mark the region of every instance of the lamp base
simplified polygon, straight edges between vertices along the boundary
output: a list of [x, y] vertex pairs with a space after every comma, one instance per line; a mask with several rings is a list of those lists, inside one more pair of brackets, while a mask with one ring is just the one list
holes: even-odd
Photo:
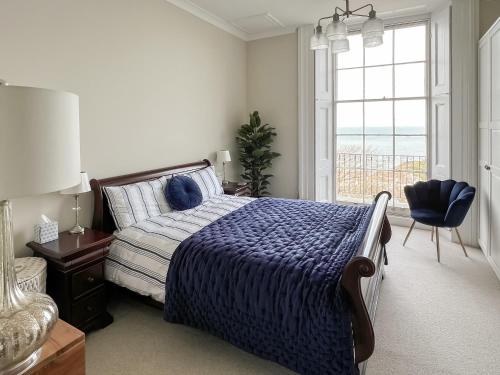
[[39, 354], [39, 350], [48, 338], [58, 318], [58, 309], [54, 301], [47, 294], [24, 292], [20, 289], [16, 279], [12, 229], [12, 209], [9, 201], [0, 201], [0, 314], [1, 318], [0, 349], [0, 374], [21, 374], [34, 364]]
[[79, 225], [75, 225], [69, 232], [69, 233], [74, 234], [83, 234], [85, 230], [85, 228]]
[[27, 358], [21, 362], [14, 365], [14, 366], [0, 370], [0, 375], [19, 375], [23, 374], [33, 366], [34, 366], [38, 359], [40, 358], [42, 349], [40, 348], [34, 352]]

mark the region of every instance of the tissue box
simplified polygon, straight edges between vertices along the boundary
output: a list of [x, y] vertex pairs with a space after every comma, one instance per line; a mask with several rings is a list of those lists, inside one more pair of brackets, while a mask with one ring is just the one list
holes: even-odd
[[49, 223], [37, 224], [34, 228], [34, 241], [41, 244], [52, 241], [58, 239], [58, 222], [51, 222]]

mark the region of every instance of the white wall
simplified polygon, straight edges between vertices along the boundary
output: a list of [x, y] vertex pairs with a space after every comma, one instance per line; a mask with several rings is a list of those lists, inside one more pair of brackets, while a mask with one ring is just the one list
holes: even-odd
[[[1, 0], [0, 5], [0, 76], [12, 84], [67, 90], [80, 95], [81, 147], [82, 167], [93, 177], [105, 177], [207, 158], [214, 159], [214, 151], [227, 147], [236, 154], [234, 138], [237, 127], [247, 118], [246, 84], [247, 76], [246, 43], [187, 13], [161, 0], [22, 0]], [[14, 215], [15, 245], [19, 255], [29, 254], [23, 245], [33, 237], [32, 228], [42, 212], [60, 221], [60, 229], [68, 229], [73, 224], [72, 199], [55, 194], [50, 195], [13, 201]], [[90, 225], [91, 197], [89, 193], [82, 201], [84, 223]], [[232, 165], [231, 178], [238, 166], [235, 161]]]
[[271, 173], [275, 174], [271, 180], [270, 191], [274, 197], [298, 198], [298, 116], [297, 112], [298, 98], [298, 72], [297, 68], [298, 54], [298, 48], [297, 33], [263, 39], [249, 42], [247, 51], [248, 81], [248, 111], [258, 110], [263, 121], [269, 123], [276, 128], [277, 132], [273, 150], [283, 155], [273, 161], [273, 167]]

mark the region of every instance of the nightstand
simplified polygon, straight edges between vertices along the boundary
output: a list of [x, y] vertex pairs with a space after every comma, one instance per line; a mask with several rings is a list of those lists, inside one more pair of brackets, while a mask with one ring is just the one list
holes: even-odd
[[71, 234], [67, 232], [60, 233], [58, 239], [44, 244], [31, 242], [26, 245], [34, 251], [34, 255], [47, 259], [47, 292], [55, 301], [59, 309], [59, 317], [83, 331], [87, 332], [93, 329], [103, 328], [112, 322], [113, 318], [106, 310], [107, 298], [104, 280], [104, 262], [109, 250], [109, 246], [114, 237], [110, 234], [86, 228], [84, 234]]
[[230, 195], [241, 196], [250, 196], [251, 192], [248, 183], [227, 182], [227, 183], [222, 184], [223, 190], [224, 190], [224, 194]]

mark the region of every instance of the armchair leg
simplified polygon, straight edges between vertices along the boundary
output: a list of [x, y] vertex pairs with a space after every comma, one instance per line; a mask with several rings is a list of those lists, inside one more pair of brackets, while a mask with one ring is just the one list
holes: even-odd
[[431, 242], [435, 241], [434, 240], [434, 227], [431, 227]]
[[436, 238], [437, 254], [437, 259], [440, 264], [440, 253], [439, 236], [438, 227], [435, 227], [436, 234]]
[[404, 247], [406, 243], [415, 225], [416, 221], [414, 220], [410, 227], [410, 228], [404, 240], [403, 245]]
[[465, 256], [468, 257], [468, 255], [462, 241], [460, 234], [457, 227], [456, 229], [455, 227], [455, 230], [459, 239], [461, 246]]

